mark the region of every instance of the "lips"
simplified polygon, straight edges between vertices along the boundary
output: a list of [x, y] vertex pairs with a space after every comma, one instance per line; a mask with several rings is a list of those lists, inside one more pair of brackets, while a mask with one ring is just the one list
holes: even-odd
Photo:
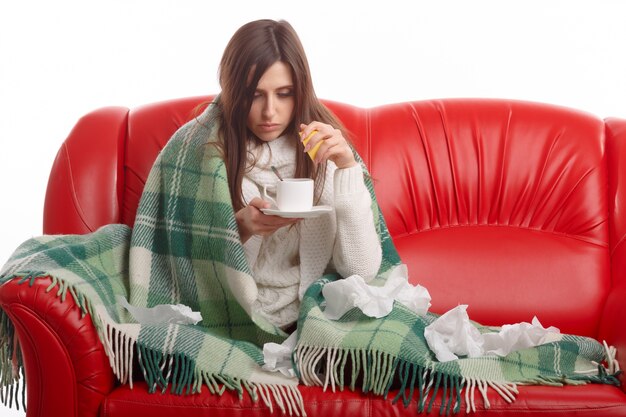
[[260, 124], [259, 127], [260, 130], [264, 132], [272, 132], [280, 128], [280, 124]]

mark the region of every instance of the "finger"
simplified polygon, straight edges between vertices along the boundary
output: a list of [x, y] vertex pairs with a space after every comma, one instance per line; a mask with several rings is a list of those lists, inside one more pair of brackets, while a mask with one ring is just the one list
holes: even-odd
[[304, 146], [310, 148], [314, 146], [321, 140], [323, 140], [327, 135], [323, 129], [318, 127], [319, 128], [307, 128], [301, 131], [301, 141]]
[[317, 164], [318, 163], [322, 162], [327, 159], [341, 147], [341, 140], [335, 137], [329, 137], [331, 138], [324, 139], [322, 144], [317, 150], [317, 154], [314, 160]]
[[271, 203], [258, 197], [254, 197], [249, 203], [249, 205], [258, 209], [269, 208], [271, 207]]
[[[316, 157], [317, 153], [324, 142], [328, 140], [333, 139], [336, 135], [337, 130], [333, 129], [331, 125], [320, 125], [324, 127], [318, 127], [319, 130], [314, 130], [309, 134], [305, 136], [302, 140], [304, 146], [303, 151], [307, 153], [311, 159], [311, 160], [316, 161]], [[306, 130], [302, 132], [306, 132]]]
[[314, 161], [318, 149], [322, 141], [314, 137], [318, 137], [319, 135], [317, 130], [314, 130], [306, 136], [305, 137], [304, 130], [302, 134], [303, 138], [301, 136], [301, 142], [303, 146], [303, 152], [306, 152], [310, 158], [310, 159]]
[[302, 135], [301, 142], [305, 148], [310, 147], [319, 141], [320, 136], [321, 136], [318, 130], [312, 130], [311, 132], [307, 134], [303, 131], [301, 137]]
[[319, 130], [317, 127], [318, 123], [314, 121], [312, 122], [307, 124], [301, 123], [300, 126], [300, 139], [302, 140], [309, 136], [313, 131], [318, 130]]
[[300, 137], [301, 141], [306, 140], [315, 131], [323, 137], [333, 130], [332, 126], [316, 121], [314, 121], [308, 124], [303, 124], [305, 123], [300, 124]]
[[308, 124], [301, 123], [299, 129], [300, 141], [303, 142], [310, 136], [314, 129], [310, 128]]

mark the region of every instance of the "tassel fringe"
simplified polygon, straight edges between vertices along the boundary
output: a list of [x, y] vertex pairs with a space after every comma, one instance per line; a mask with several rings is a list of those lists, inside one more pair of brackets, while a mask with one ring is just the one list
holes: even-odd
[[[351, 378], [349, 388], [354, 391], [359, 380], [364, 393], [370, 392], [387, 397], [393, 384], [399, 384], [398, 392], [392, 402], [401, 401], [407, 408], [412, 400], [417, 400], [418, 413], [431, 412], [437, 395], [441, 390], [441, 399], [440, 414], [458, 413], [464, 401], [467, 413], [475, 412], [477, 399], [481, 397], [484, 409], [491, 407], [487, 394], [489, 389], [493, 390], [508, 403], [514, 402], [519, 391], [516, 383], [457, 377], [441, 373], [429, 368], [400, 360], [392, 355], [383, 352], [354, 349], [341, 349], [299, 345], [294, 352], [293, 361], [296, 366], [296, 373], [306, 386], [318, 385], [325, 390], [330, 386], [333, 392], [338, 388], [342, 390], [346, 384], [344, 377], [347, 371]], [[559, 386], [565, 384], [578, 385], [590, 382], [619, 385], [618, 375], [622, 372], [616, 359], [616, 349], [603, 341], [605, 352], [604, 364], [595, 363], [598, 368], [580, 372], [580, 378], [541, 378], [530, 383]]]
[[20, 410], [20, 403], [23, 410], [26, 411], [26, 385], [24, 376], [22, 371], [22, 359], [18, 339], [15, 334], [13, 326], [8, 316], [0, 309], [0, 401], [5, 406], [12, 408], [14, 402], [17, 410]]
[[613, 375], [621, 373], [620, 367], [619, 363], [616, 358], [617, 354], [616, 347], [610, 346], [603, 340], [603, 346], [605, 350], [605, 360], [607, 364], [607, 370], [606, 368], [608, 374]]
[[200, 393], [203, 385], [207, 387], [211, 394], [222, 395], [226, 389], [237, 392], [241, 400], [245, 391], [255, 403], [260, 399], [273, 413], [274, 405], [284, 414], [291, 416], [306, 417], [303, 398], [296, 385], [290, 386], [252, 382], [219, 374], [214, 374], [200, 371], [193, 360], [181, 354], [173, 353], [164, 353], [148, 348], [117, 329], [111, 323], [103, 326], [100, 336], [114, 373], [121, 383], [128, 383], [132, 389], [133, 377], [132, 372], [133, 352], [137, 351], [137, 359], [151, 393], [156, 392], [159, 388], [163, 393], [169, 388], [172, 393], [179, 395]]
[[417, 401], [417, 413], [432, 412], [437, 395], [441, 393], [440, 415], [458, 413], [464, 402], [467, 413], [475, 412], [477, 399], [481, 399], [485, 409], [490, 409], [490, 404], [487, 394], [489, 387], [510, 404], [519, 392], [515, 383], [468, 379], [444, 374], [422, 366], [400, 360], [392, 355], [378, 351], [369, 352], [365, 350], [329, 348], [299, 345], [294, 352], [294, 362], [301, 380], [307, 386], [319, 385], [325, 390], [329, 387], [334, 391], [338, 388], [343, 389], [347, 382], [344, 377], [350, 376], [349, 388], [354, 391], [358, 383], [363, 391], [387, 397], [392, 387], [400, 386], [392, 402], [402, 401], [404, 406], [408, 407], [412, 401]]

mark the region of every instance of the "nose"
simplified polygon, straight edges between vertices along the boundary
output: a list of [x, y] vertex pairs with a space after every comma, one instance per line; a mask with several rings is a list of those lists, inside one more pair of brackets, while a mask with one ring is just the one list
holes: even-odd
[[263, 117], [267, 119], [271, 119], [276, 113], [276, 109], [275, 107], [276, 103], [274, 98], [270, 95], [269, 94], [266, 98], [263, 109]]

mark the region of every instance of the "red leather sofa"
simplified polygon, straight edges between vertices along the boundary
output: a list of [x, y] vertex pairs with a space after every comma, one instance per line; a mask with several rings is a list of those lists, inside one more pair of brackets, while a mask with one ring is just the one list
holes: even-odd
[[[545, 326], [557, 326], [564, 332], [591, 336], [615, 346], [622, 369], [626, 361], [626, 119], [603, 119], [575, 110], [546, 104], [494, 99], [449, 99], [400, 103], [365, 109], [334, 102], [326, 102], [352, 132], [353, 142], [371, 171], [379, 201], [392, 236], [413, 281], [429, 288], [433, 311], [442, 313], [459, 304], [468, 304], [470, 319], [494, 325], [530, 321], [535, 314]], [[27, 386], [28, 417], [269, 416], [267, 407], [233, 395], [213, 396], [206, 389], [199, 395], [148, 394], [145, 384], [136, 381], [134, 389], [117, 383], [88, 316], [83, 318], [70, 296], [60, 301], [55, 291], [45, 292], [50, 280], [37, 280], [32, 288], [11, 281], [0, 287], [0, 304], [14, 323], [23, 353]], [[59, 151], [51, 173], [45, 202], [44, 233], [88, 233], [107, 223], [120, 222], [132, 225], [141, 190], [153, 161], [172, 133], [192, 116], [194, 107], [210, 97], [193, 97], [150, 104], [139, 108], [112, 107], [96, 110], [80, 119]], [[517, 400], [510, 405], [494, 392], [489, 393], [490, 410], [479, 399], [475, 416], [626, 416], [626, 394], [623, 387], [593, 384], [567, 387], [521, 386]], [[411, 416], [417, 413], [414, 403], [406, 410], [402, 404], [352, 391], [329, 393], [315, 387], [302, 387], [308, 416]], [[436, 403], [431, 414], [439, 414]]]

